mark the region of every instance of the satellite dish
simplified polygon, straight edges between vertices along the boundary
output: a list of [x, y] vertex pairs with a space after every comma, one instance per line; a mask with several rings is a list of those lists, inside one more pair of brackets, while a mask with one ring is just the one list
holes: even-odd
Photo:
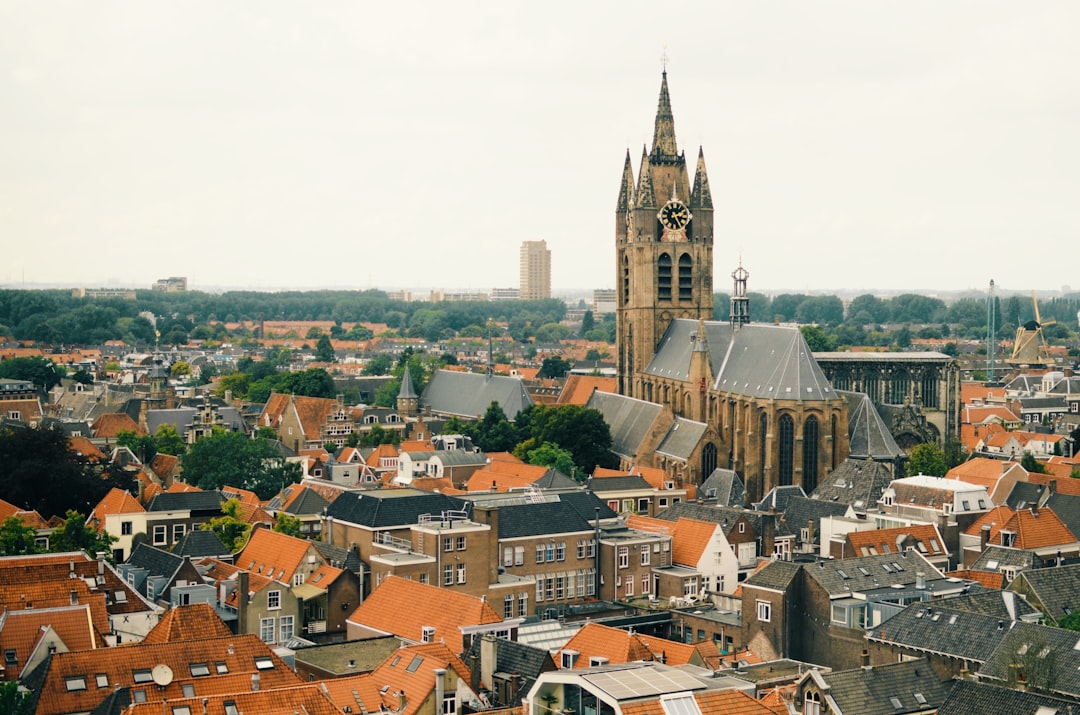
[[169, 685], [173, 680], [174, 675], [172, 670], [167, 664], [159, 664], [154, 666], [151, 672], [153, 682], [162, 687]]

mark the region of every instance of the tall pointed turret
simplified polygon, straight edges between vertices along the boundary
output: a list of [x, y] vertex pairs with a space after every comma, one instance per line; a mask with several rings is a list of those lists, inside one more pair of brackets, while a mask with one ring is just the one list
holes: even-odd
[[662, 82], [654, 128], [654, 134], [652, 150], [652, 156], [654, 163], [661, 163], [665, 160], [671, 161], [677, 157], [678, 153], [674, 129], [674, 123], [670, 100], [666, 70], [662, 75]]
[[399, 415], [408, 416], [415, 416], [418, 411], [418, 404], [419, 398], [414, 389], [410, 370], [407, 362], [406, 363], [399, 392], [396, 401], [396, 405]]
[[694, 183], [690, 199], [690, 204], [691, 208], [697, 209], [701, 208], [712, 209], [713, 207], [703, 153], [703, 149], [699, 146], [699, 153], [695, 173]]
[[641, 208], [657, 208], [653, 184], [650, 157], [643, 147], [641, 163], [639, 173], [639, 181], [637, 191], [637, 206]]
[[628, 210], [635, 202], [635, 186], [629, 149], [627, 149], [617, 205], [617, 211], [624, 212]]

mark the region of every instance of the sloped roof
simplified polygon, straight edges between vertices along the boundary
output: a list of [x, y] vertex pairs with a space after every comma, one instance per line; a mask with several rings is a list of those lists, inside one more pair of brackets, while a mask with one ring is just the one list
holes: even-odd
[[656, 420], [664, 410], [662, 405], [647, 402], [626, 396], [599, 392], [594, 392], [587, 403], [587, 407], [598, 410], [602, 415], [609, 428], [612, 439], [611, 451], [620, 456], [631, 459], [636, 456]]
[[1069, 712], [1070, 708], [1075, 708], [1075, 703], [1057, 698], [1025, 691], [993, 685], [985, 682], [958, 679], [954, 681], [951, 691], [937, 711], [937, 715], [1006, 715], [1035, 714], [1042, 708], [1046, 708], [1045, 713], [1055, 713], [1062, 715]]
[[[340, 715], [341, 711], [332, 701], [321, 683], [305, 683], [266, 690], [264, 685], [260, 684], [260, 690], [251, 690], [250, 682], [247, 688], [240, 684], [233, 688], [224, 687], [223, 692], [187, 698], [180, 697], [168, 700], [169, 712], [188, 712], [209, 715], [227, 715], [231, 712], [248, 713], [280, 713], [284, 715], [299, 713], [307, 715]], [[125, 715], [160, 715], [162, 710], [161, 702], [143, 702], [132, 704], [121, 712]]]
[[893, 471], [889, 464], [875, 461], [849, 458], [844, 460], [835, 470], [821, 480], [810, 496], [813, 499], [829, 502], [850, 504], [856, 512], [863, 513], [876, 508], [883, 492], [887, 489], [893, 478]]
[[492, 402], [498, 403], [509, 420], [513, 421], [522, 410], [532, 405], [533, 401], [520, 378], [443, 370], [436, 370], [420, 398], [420, 406], [440, 414], [479, 418], [483, 416]]
[[[1040, 683], [1032, 671], [1026, 672], [1032, 688], [1045, 687], [1055, 693], [1065, 695], [1073, 699], [1080, 698], [1080, 632], [1028, 623], [1016, 623], [1014, 627], [1006, 632], [980, 670], [980, 677], [1009, 682], [1014, 672], [1013, 664], [1029, 665], [1036, 663], [1047, 668], [1046, 683]], [[1054, 658], [1047, 658], [1052, 653]]]
[[86, 437], [79, 435], [68, 437], [68, 449], [85, 458], [92, 461], [98, 461], [106, 459], [106, 455]]
[[253, 530], [245, 546], [236, 556], [236, 564], [244, 569], [268, 576], [277, 573], [272, 577], [284, 583], [290, 583], [297, 569], [302, 565], [304, 558], [312, 549], [310, 541], [267, 529], [262, 528]]
[[70, 650], [86, 650], [104, 646], [91, 620], [89, 604], [80, 604], [45, 608], [38, 608], [6, 611], [0, 629], [0, 651], [14, 650], [16, 665], [12, 673], [12, 665], [7, 665], [8, 670], [7, 679], [14, 679], [24, 667], [48, 628], [52, 629]]
[[363, 526], [378, 528], [416, 524], [421, 514], [439, 514], [461, 508], [461, 502], [447, 495], [411, 489], [396, 489], [362, 492], [345, 492], [331, 503], [326, 513], [335, 519]]
[[661, 442], [656, 449], [657, 453], [683, 460], [688, 460], [701, 441], [707, 428], [707, 424], [677, 417]]
[[1077, 538], [1050, 508], [1014, 510], [1006, 506], [999, 506], [982, 515], [963, 532], [972, 536], [979, 536], [984, 523], [990, 526], [989, 542], [1000, 544], [1002, 530], [1016, 532], [1016, 537], [1012, 546], [1018, 549], [1036, 549], [1078, 542]]
[[844, 391], [837, 391], [838, 395], [842, 396], [848, 404], [849, 457], [870, 460], [893, 460], [907, 456], [898, 445], [868, 396], [863, 393]]
[[[944, 703], [952, 683], [943, 682], [925, 660], [913, 660], [845, 671], [820, 673], [819, 677], [829, 686], [828, 693], [839, 706], [839, 711], [846, 715], [879, 715], [923, 712]], [[894, 699], [900, 702], [898, 707], [892, 703]], [[916, 692], [922, 696], [922, 702], [916, 696]]]
[[[704, 325], [715, 390], [758, 398], [799, 399], [806, 401], [834, 399], [838, 396], [814, 358], [797, 327], [750, 323], [734, 330], [728, 322], [706, 321]], [[698, 330], [698, 320], [676, 319], [669, 326], [646, 370], [649, 375], [687, 381], [694, 344], [690, 335]]]
[[745, 486], [738, 473], [733, 470], [718, 467], [713, 472], [698, 488], [698, 494], [708, 500], [715, 499], [718, 504], [725, 506], [742, 506], [745, 498]]
[[106, 514], [141, 513], [146, 511], [143, 507], [129, 492], [114, 487], [102, 498], [94, 508], [91, 517], [97, 520], [97, 528], [99, 532], [104, 530]]
[[847, 541], [851, 545], [854, 554], [863, 556], [871, 555], [871, 548], [878, 554], [901, 553], [908, 545], [923, 544], [919, 550], [932, 557], [939, 557], [946, 553], [942, 537], [936, 525], [930, 524], [914, 524], [909, 526], [866, 531], [848, 532]]
[[[528, 692], [536, 678], [543, 672], [555, 670], [556, 665], [548, 649], [500, 638], [496, 640], [494, 672], [512, 673], [519, 674], [523, 682], [518, 692]], [[469, 651], [464, 656], [464, 661], [479, 663], [482, 639], [476, 637], [471, 643]]]
[[[1080, 607], [1080, 563], [1061, 566], [1031, 569], [1023, 572], [1016, 579], [1023, 579], [1034, 593], [1035, 598], [1041, 603], [1046, 614], [1056, 622], [1072, 611]], [[1012, 583], [1009, 588], [1016, 588]]]
[[867, 640], [893, 644], [930, 654], [939, 654], [983, 664], [1015, 622], [1010, 620], [984, 614], [951, 609], [947, 600], [927, 603], [914, 603], [882, 623], [867, 631]]
[[983, 551], [977, 559], [969, 566], [973, 570], [1000, 572], [1008, 568], [1022, 569], [1033, 568], [1042, 564], [1042, 560], [1033, 552], [1021, 549], [990, 544]]
[[590, 375], [583, 375], [571, 374], [567, 378], [557, 400], [556, 404], [563, 404], [586, 405], [594, 390], [615, 394], [617, 388], [617, 382], [615, 378]]
[[158, 643], [195, 640], [228, 636], [232, 633], [217, 614], [212, 606], [206, 602], [172, 607], [164, 613], [159, 621], [143, 638], [142, 643]]
[[755, 572], [743, 582], [743, 586], [750, 586], [782, 591], [786, 590], [794, 580], [802, 568], [801, 565], [793, 562], [777, 560], [768, 562], [766, 566]]
[[945, 573], [947, 578], [958, 578], [964, 580], [975, 581], [985, 588], [990, 589], [1001, 589], [1003, 585], [1003, 574], [997, 571], [984, 571], [972, 569], [961, 569]]
[[705, 522], [687, 518], [680, 518], [674, 523], [656, 518], [631, 514], [626, 523], [629, 528], [653, 533], [668, 534], [672, 536], [672, 561], [676, 564], [697, 568], [719, 526], [715, 523]]
[[570, 502], [560, 501], [533, 504], [507, 504], [499, 507], [499, 539], [507, 539], [552, 534], [584, 532], [592, 530], [593, 526]]
[[639, 661], [653, 660], [652, 652], [642, 641], [638, 635], [621, 629], [590, 622], [585, 624], [563, 647], [563, 651], [575, 651], [580, 654], [575, 667], [585, 667], [593, 657], [606, 657], [609, 663], [615, 664]]
[[832, 595], [872, 590], [898, 584], [914, 584], [920, 571], [927, 579], [943, 578], [943, 574], [916, 551], [898, 554], [857, 557], [828, 562], [820, 561], [806, 568], [806, 575], [818, 582], [823, 589]]
[[421, 642], [423, 627], [435, 627], [435, 642], [445, 643], [453, 653], [461, 653], [463, 649], [462, 626], [480, 625], [501, 622], [501, 618], [485, 599], [395, 576], [388, 576], [348, 617], [349, 623], [396, 635], [417, 643]]
[[146, 432], [129, 416], [125, 413], [107, 413], [101, 415], [91, 426], [95, 438], [104, 438], [115, 439], [120, 431], [134, 432], [137, 436], [145, 436]]
[[186, 556], [196, 559], [208, 556], [222, 556], [230, 553], [215, 532], [209, 529], [193, 529], [186, 532], [184, 536], [173, 546], [173, 554], [180, 556]]
[[156, 548], [146, 543], [137, 543], [124, 564], [144, 569], [151, 576], [172, 577], [183, 564], [184, 559], [176, 554]]
[[836, 502], [827, 502], [800, 496], [789, 498], [781, 520], [788, 533], [799, 534], [802, 528], [808, 528], [811, 522], [813, 526], [813, 543], [820, 543], [821, 526], [821, 518], [828, 516], [835, 517], [844, 516], [851, 507], [847, 504]]
[[186, 510], [199, 511], [219, 511], [222, 504], [226, 499], [221, 492], [214, 490], [194, 490], [174, 491], [170, 490], [155, 496], [147, 505], [147, 511], [153, 512], [160, 511]]

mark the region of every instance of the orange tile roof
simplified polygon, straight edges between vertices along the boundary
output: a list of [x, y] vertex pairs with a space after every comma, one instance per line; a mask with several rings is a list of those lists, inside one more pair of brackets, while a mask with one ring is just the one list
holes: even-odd
[[[0, 583], [12, 587], [19, 586], [27, 589], [51, 585], [55, 591], [66, 599], [70, 591], [79, 588], [78, 582], [88, 587], [93, 584], [91, 596], [103, 599], [106, 592], [124, 591], [127, 597], [124, 602], [113, 602], [108, 608], [108, 612], [114, 614], [132, 613], [145, 611], [153, 607], [141, 595], [124, 581], [109, 565], [90, 558], [84, 551], [49, 554], [0, 557]], [[95, 602], [91, 601], [96, 623], [105, 623], [103, 633], [108, 631], [107, 619], [98, 622], [99, 614]], [[96, 584], [101, 569], [106, 583], [99, 588]], [[78, 578], [71, 578], [73, 571]], [[86, 601], [80, 596], [80, 603]]]
[[95, 445], [88, 439], [80, 435], [76, 435], [68, 438], [68, 449], [90, 461], [102, 461], [106, 459], [106, 455]]
[[615, 378], [589, 375], [577, 375], [573, 374], [568, 376], [556, 404], [586, 405], [594, 390], [614, 394], [617, 390], [617, 382]]
[[62, 580], [44, 578], [38, 581], [7, 583], [0, 585], [0, 610], [10, 613], [17, 611], [32, 609], [51, 609], [76, 605], [86, 605], [89, 609], [91, 622], [98, 633], [109, 633], [111, 630], [104, 592], [91, 592], [90, 587], [80, 578]]
[[696, 568], [700, 562], [714, 535], [720, 527], [716, 524], [685, 518], [680, 518], [674, 522], [638, 515], [630, 515], [626, 522], [628, 527], [659, 534], [670, 534], [672, 538], [672, 557], [673, 563]]
[[[763, 703], [756, 700], [744, 692], [735, 690], [705, 690], [691, 693], [702, 713], [732, 715], [775, 715], [782, 711], [772, 709]], [[659, 697], [619, 704], [623, 715], [656, 715], [665, 712]]]
[[237, 566], [256, 574], [268, 576], [284, 583], [291, 583], [293, 576], [302, 564], [305, 556], [314, 548], [310, 541], [261, 528], [253, 531], [244, 547], [234, 558]]
[[[297, 675], [254, 633], [215, 638], [161, 643], [136, 643], [110, 648], [108, 658], [102, 658], [99, 650], [59, 652], [52, 655], [39, 693], [36, 714], [41, 715], [60, 715], [64, 713], [92, 711], [114, 687], [144, 687], [153, 692], [159, 713], [162, 700], [181, 698], [183, 685], [197, 682], [196, 687], [204, 694], [227, 692], [250, 692], [252, 674], [259, 673], [260, 688], [267, 689], [302, 684]], [[174, 677], [169, 685], [163, 687], [150, 683], [144, 686], [135, 682], [135, 671], [151, 668], [159, 663], [168, 666]], [[86, 690], [69, 691], [66, 686], [66, 677], [81, 676], [86, 678]], [[210, 675], [196, 677], [191, 674], [191, 665], [204, 662], [209, 665]], [[103, 674], [109, 683], [108, 688], [97, 688], [94, 681], [96, 674]], [[256, 658], [268, 659], [273, 668], [256, 669]], [[223, 662], [228, 675], [218, 675], [215, 665]]]
[[165, 491], [172, 493], [181, 493], [202, 491], [201, 489], [194, 485], [179, 481], [174, 481]]
[[[404, 647], [394, 652], [368, 675], [325, 680], [326, 691], [337, 706], [341, 708], [348, 706], [359, 712], [357, 695], [366, 712], [391, 711], [406, 715], [415, 715], [434, 691], [436, 679], [435, 670], [441, 669], [454, 672], [458, 679], [468, 686], [472, 677], [464, 662], [442, 643], [430, 643]], [[400, 709], [398, 693], [406, 693], [404, 709]]]
[[972, 424], [979, 424], [984, 423], [995, 418], [1005, 423], [1014, 423], [1022, 421], [1012, 411], [1002, 406], [989, 406], [985, 407], [964, 407], [961, 422]]
[[[213, 581], [215, 585], [220, 586], [222, 582], [237, 581], [237, 573], [242, 570], [234, 564], [228, 563], [212, 557], [205, 557], [198, 562], [199, 566], [206, 569], [203, 574], [204, 578]], [[266, 576], [248, 571], [248, 595], [257, 593], [274, 584], [287, 585]], [[225, 599], [225, 604], [236, 608], [238, 604], [238, 590], [233, 589]]]
[[425, 491], [459, 495], [466, 494], [467, 491], [456, 487], [450, 478], [446, 477], [439, 478], [427, 477], [419, 477], [413, 479], [408, 486], [415, 489]]
[[876, 554], [900, 553], [903, 547], [897, 543], [910, 537], [923, 545], [925, 555], [931, 558], [944, 555], [944, 542], [936, 525], [914, 525], [866, 531], [849, 532], [846, 537], [851, 549], [851, 557], [870, 556], [872, 548]]
[[209, 603], [196, 603], [190, 605], [176, 606], [166, 611], [159, 621], [144, 637], [142, 643], [158, 643], [228, 636], [231, 632]]
[[436, 642], [444, 642], [455, 654], [464, 650], [460, 626], [496, 623], [502, 620], [485, 599], [391, 575], [381, 583], [348, 618], [349, 623], [396, 635], [414, 642], [421, 642], [423, 626], [435, 627]]
[[0, 499], [0, 521], [9, 517], [13, 516], [22, 521], [23, 525], [38, 529], [45, 529], [50, 528], [49, 522], [42, 517], [37, 511], [31, 511], [22, 509], [15, 505]]
[[997, 422], [992, 422], [985, 424], [978, 424], [974, 425], [966, 423], [960, 425], [961, 431], [960, 440], [966, 449], [968, 453], [973, 453], [979, 441], [994, 433], [1007, 431], [1005, 427]]
[[492, 460], [485, 467], [474, 472], [466, 484], [466, 489], [473, 492], [494, 490], [500, 492], [504, 492], [514, 489], [523, 489], [545, 476], [550, 468], [545, 466], [527, 464], [519, 461], [515, 462], [499, 461]]
[[[320, 683], [307, 683], [268, 690], [262, 684], [259, 691], [250, 691], [250, 682], [246, 689], [241, 682], [231, 689], [224, 683], [217, 687], [224, 692], [204, 695], [200, 694], [195, 697], [171, 699], [165, 702], [132, 703], [123, 711], [125, 715], [161, 715], [163, 706], [167, 704], [169, 713], [186, 706], [189, 712], [208, 715], [226, 715], [230, 712], [288, 715], [303, 713], [307, 715], [339, 715], [342, 711], [334, 705]], [[228, 676], [219, 676], [220, 681], [237, 680]]]
[[243, 504], [262, 506], [263, 502], [253, 491], [241, 488], [225, 485], [220, 490], [229, 498], [235, 498]]
[[[625, 630], [590, 622], [585, 624], [563, 647], [563, 651], [576, 651], [579, 655], [575, 667], [586, 667], [593, 657], [606, 657], [611, 664], [653, 660], [653, 651], [642, 642], [638, 635]], [[561, 657], [555, 660], [561, 668]]]
[[132, 418], [125, 413], [107, 413], [99, 416], [91, 426], [91, 430], [95, 438], [106, 438], [115, 439], [120, 431], [133, 432], [140, 437], [148, 434]]
[[1002, 589], [1004, 576], [1002, 572], [994, 572], [978, 570], [964, 569], [944, 574], [947, 577], [975, 581], [987, 588], [994, 589]]
[[167, 479], [175, 477], [179, 474], [180, 461], [179, 457], [162, 453], [157, 453], [151, 462], [149, 467], [157, 477], [161, 479]]
[[1039, 508], [1036, 515], [1031, 509], [1014, 510], [1007, 506], [999, 506], [983, 515], [966, 529], [965, 533], [971, 536], [979, 536], [984, 524], [990, 524], [989, 544], [1001, 544], [1000, 534], [1002, 530], [1016, 532], [1016, 537], [1013, 546], [1019, 549], [1036, 549], [1077, 542], [1077, 538], [1050, 508]]
[[99, 501], [92, 511], [91, 518], [96, 520], [96, 528], [99, 533], [104, 530], [106, 514], [145, 513], [145, 509], [129, 492], [114, 487]]
[[507, 463], [524, 463], [523, 461], [515, 456], [510, 452], [486, 452], [488, 458], [495, 462], [495, 461]]
[[398, 453], [424, 451], [434, 451], [434, 444], [428, 440], [410, 440], [408, 441], [403, 441], [398, 448]]
[[[1051, 474], [1046, 474], [1033, 472], [1029, 473], [1028, 482], [1047, 485], [1051, 479], [1056, 479], [1055, 488], [1057, 492], [1073, 496], [1080, 496], [1080, 479], [1071, 478], [1066, 475], [1062, 475], [1057, 471], [1061, 468], [1060, 464], [1056, 465], [1048, 462], [1047, 467], [1053, 466], [1055, 473]], [[1075, 468], [1070, 466], [1070, 471]]]
[[1002, 387], [992, 387], [976, 382], [962, 382], [960, 388], [960, 394], [961, 404], [966, 405], [970, 405], [981, 400], [984, 404], [993, 401], [1004, 401], [1005, 397], [1005, 389]]
[[382, 458], [394, 459], [399, 456], [398, 448], [391, 444], [383, 444], [377, 446], [369, 456], [366, 461], [367, 466], [374, 468], [380, 467]]
[[5, 612], [0, 630], [0, 651], [15, 650], [18, 665], [16, 669], [8, 668], [3, 677], [10, 681], [16, 679], [42, 637], [50, 627], [70, 650], [87, 650], [104, 646], [98, 631], [93, 624], [88, 604], [70, 605], [51, 608], [38, 608]]

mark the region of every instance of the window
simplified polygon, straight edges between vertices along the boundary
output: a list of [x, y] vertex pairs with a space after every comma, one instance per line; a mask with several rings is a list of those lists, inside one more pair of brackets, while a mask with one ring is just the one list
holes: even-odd
[[226, 674], [229, 672], [228, 667], [226, 662], [222, 661], [215, 662], [215, 670], [217, 674]]
[[239, 715], [239, 711], [236, 704], [235, 700], [227, 700], [223, 703], [225, 715]]
[[132, 535], [133, 531], [133, 525], [131, 521], [122, 521], [121, 524], [121, 535]]
[[444, 694], [442, 705], [442, 715], [457, 715], [457, 701], [456, 692], [452, 692], [448, 694]]
[[821, 702], [820, 695], [815, 692], [810, 692], [805, 695], [803, 715], [821, 715]]
[[556, 550], [554, 542], [549, 542], [546, 546], [546, 552], [545, 550], [546, 558], [546, 562], [555, 562]]
[[641, 546], [640, 557], [640, 564], [646, 566], [650, 565], [650, 548], [648, 544], [644, 544]]
[[738, 524], [738, 533], [745, 533], [745, 529], [746, 525], [743, 521]]
[[444, 537], [443, 542], [443, 552], [449, 552], [454, 550], [454, 537]]
[[257, 670], [266, 670], [274, 668], [273, 660], [268, 656], [256, 656], [254, 659], [254, 663]]
[[565, 561], [566, 555], [566, 546], [565, 542], [558, 542], [556, 545], [556, 561]]
[[466, 584], [466, 564], [461, 563], [456, 565], [457, 579], [458, 584]]
[[133, 691], [133, 698], [134, 702], [139, 703], [143, 703], [147, 702], [147, 697], [145, 689], [138, 689]]
[[672, 297], [672, 259], [670, 255], [666, 253], [662, 253], [659, 257], [657, 263], [657, 283], [658, 291], [657, 296], [659, 300], [670, 301]]
[[791, 485], [793, 481], [794, 455], [794, 420], [790, 415], [784, 414], [779, 419], [779, 460], [778, 481], [781, 486]]
[[803, 486], [805, 493], [809, 494], [816, 488], [818, 479], [818, 466], [819, 424], [817, 418], [813, 416], [809, 416], [804, 423], [803, 430]]
[[268, 592], [267, 597], [267, 608], [270, 610], [276, 610], [281, 608], [281, 592], [278, 590]]
[[619, 512], [619, 500], [609, 500], [607, 503], [609, 508], [614, 512]]
[[762, 622], [771, 622], [771, 603], [767, 601], [759, 600], [756, 603], [757, 619]]
[[109, 686], [108, 675], [103, 673], [100, 673], [95, 675], [96, 686], [99, 688], [105, 688]]
[[153, 528], [153, 545], [165, 545], [167, 542], [167, 529], [166, 525], [155, 525]]
[[528, 592], [520, 592], [518, 595], [518, 616], [523, 617], [527, 615], [528, 605]]
[[191, 715], [191, 711], [189, 706], [183, 705], [178, 706], [173, 706], [171, 711], [172, 715]]
[[419, 575], [419, 583], [424, 584], [429, 584], [430, 579], [428, 572], [424, 572]]
[[543, 563], [545, 556], [545, 548], [543, 544], [536, 544], [536, 563]]
[[295, 616], [282, 616], [279, 620], [279, 633], [280, 641], [283, 643], [287, 642], [293, 638], [295, 634]]
[[638, 498], [637, 510], [639, 514], [648, 515], [649, 509], [649, 498]]
[[513, 559], [513, 547], [504, 547], [503, 558], [503, 565], [507, 567], [512, 566], [514, 562]]
[[66, 690], [69, 691], [79, 691], [86, 690], [86, 677], [82, 675], [77, 676], [70, 676], [65, 678]]
[[460, 535], [456, 537], [455, 548], [456, 546], [456, 550], [461, 551], [466, 550], [466, 536]]
[[683, 589], [683, 595], [686, 596], [695, 595], [698, 591], [698, 582], [697, 577], [692, 577], [684, 580]]
[[629, 564], [629, 552], [628, 547], [619, 547], [618, 552], [618, 568], [623, 569], [628, 568]]
[[186, 528], [185, 524], [174, 524], [172, 527], [172, 539], [174, 542], [182, 539], [186, 532]]
[[133, 681], [135, 683], [146, 683], [152, 681], [151, 669], [137, 669], [132, 671]]
[[516, 546], [514, 549], [514, 566], [520, 566], [524, 564], [524, 554], [525, 550], [523, 546]]
[[580, 560], [585, 558], [586, 550], [586, 540], [578, 540], [577, 545], [577, 558]]
[[962, 507], [965, 511], [969, 511], [970, 509], [970, 505], [969, 501], [965, 500], [962, 500]]
[[5, 666], [8, 667], [14, 666], [18, 664], [17, 651], [14, 649], [5, 649], [4, 656]]
[[444, 570], [443, 576], [443, 580], [444, 586], [449, 586], [453, 585], [454, 581], [453, 564], [444, 564], [443, 570]]
[[635, 579], [633, 576], [629, 576], [624, 580], [625, 594], [628, 597], [632, 597], [634, 594]]
[[514, 617], [514, 610], [515, 598], [513, 594], [506, 594], [504, 597], [504, 619], [508, 619]]
[[264, 642], [269, 643], [273, 643], [275, 639], [276, 620], [273, 616], [269, 618], [260, 618], [260, 639]]
[[190, 683], [182, 684], [182, 693], [184, 697], [195, 697], [195, 690], [194, 685]]
[[641, 594], [649, 594], [651, 585], [649, 575], [645, 574], [646, 575], [642, 575], [641, 582]]
[[202, 662], [204, 663], [191, 663], [189, 666], [191, 674], [194, 677], [208, 676], [210, 672], [208, 663]]

